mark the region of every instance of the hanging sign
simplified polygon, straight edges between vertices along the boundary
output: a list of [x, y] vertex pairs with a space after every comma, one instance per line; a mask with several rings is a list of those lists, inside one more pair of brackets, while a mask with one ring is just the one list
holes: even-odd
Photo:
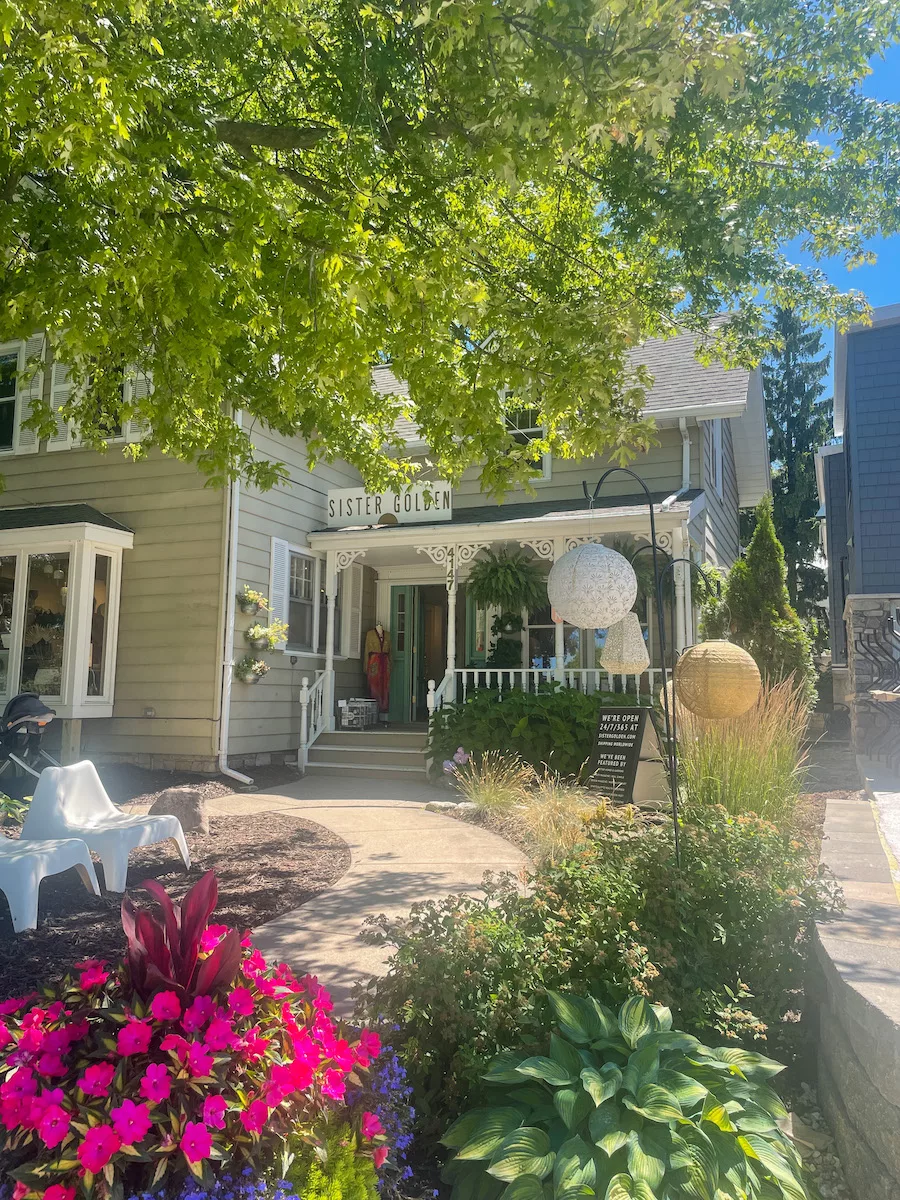
[[327, 522], [329, 527], [336, 528], [361, 525], [431, 523], [449, 520], [452, 516], [452, 489], [450, 484], [443, 482], [412, 485], [400, 492], [369, 493], [363, 488], [332, 489], [327, 492]]
[[605, 707], [600, 710], [593, 748], [588, 767], [589, 780], [592, 790], [601, 792], [616, 803], [631, 803], [643, 799], [634, 795], [639, 765], [660, 759], [653, 725], [648, 726], [649, 708], [636, 706]]

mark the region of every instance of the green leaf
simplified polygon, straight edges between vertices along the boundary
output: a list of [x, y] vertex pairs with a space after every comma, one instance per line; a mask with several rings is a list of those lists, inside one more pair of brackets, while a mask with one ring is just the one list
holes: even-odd
[[632, 1179], [628, 1173], [621, 1173], [614, 1176], [610, 1181], [605, 1194], [605, 1200], [656, 1200], [654, 1193], [644, 1181]]
[[697, 1038], [682, 1031], [661, 1030], [654, 1039], [654, 1043], [660, 1051], [671, 1050], [680, 1050], [690, 1053], [696, 1052], [701, 1045]]
[[696, 1105], [704, 1102], [708, 1093], [708, 1088], [698, 1081], [683, 1073], [672, 1070], [661, 1069], [658, 1076], [657, 1083], [673, 1094], [684, 1112], [687, 1112]]
[[615, 1064], [606, 1063], [599, 1070], [594, 1067], [587, 1067], [582, 1070], [580, 1075], [584, 1089], [590, 1095], [594, 1102], [598, 1106], [615, 1095], [622, 1081], [622, 1073]]
[[717, 1060], [739, 1068], [742, 1073], [750, 1080], [764, 1080], [781, 1072], [785, 1069], [785, 1065], [756, 1053], [736, 1047], [719, 1047], [706, 1052]]
[[521, 1078], [515, 1069], [523, 1060], [522, 1054], [514, 1052], [504, 1052], [492, 1060], [486, 1073], [482, 1075], [482, 1079], [496, 1083], [518, 1083]]
[[543, 1056], [535, 1056], [525, 1060], [516, 1068], [518, 1075], [528, 1077], [540, 1079], [554, 1086], [564, 1086], [574, 1082], [579, 1075], [563, 1067], [551, 1058]]
[[483, 1160], [489, 1158], [509, 1134], [522, 1125], [523, 1115], [520, 1110], [508, 1107], [485, 1110], [481, 1110], [484, 1114], [474, 1134], [457, 1152], [457, 1159]]
[[712, 1144], [698, 1129], [691, 1129], [682, 1136], [673, 1137], [673, 1148], [670, 1158], [674, 1185], [686, 1195], [701, 1200], [714, 1200], [718, 1185], [718, 1160]]
[[594, 1103], [591, 1098], [582, 1087], [575, 1088], [565, 1088], [555, 1091], [552, 1099], [557, 1112], [568, 1130], [573, 1130], [579, 1127], [594, 1109]]
[[543, 1130], [530, 1127], [518, 1129], [508, 1136], [495, 1153], [488, 1168], [488, 1173], [498, 1179], [510, 1182], [522, 1175], [531, 1174], [543, 1180], [552, 1170], [556, 1155], [551, 1151], [549, 1138]]
[[785, 1193], [795, 1200], [799, 1200], [806, 1195], [806, 1190], [796, 1169], [771, 1141], [761, 1135], [749, 1134], [738, 1138], [739, 1144], [751, 1150], [753, 1154], [762, 1164], [764, 1168], [777, 1182]]
[[769, 1133], [777, 1128], [776, 1122], [772, 1115], [760, 1106], [751, 1102], [745, 1101], [740, 1112], [735, 1114], [734, 1119], [737, 1129], [743, 1133]]
[[669, 1139], [664, 1136], [665, 1131], [650, 1128], [644, 1130], [631, 1132], [628, 1136], [627, 1155], [628, 1169], [634, 1180], [644, 1180], [655, 1192], [663, 1181], [670, 1147]]
[[594, 1149], [581, 1138], [576, 1136], [565, 1142], [559, 1149], [553, 1173], [554, 1187], [557, 1196], [562, 1192], [572, 1188], [593, 1187], [597, 1177], [597, 1165], [594, 1156]]
[[658, 1085], [654, 1084], [648, 1084], [640, 1089], [635, 1102], [630, 1101], [628, 1097], [624, 1097], [624, 1103], [635, 1112], [649, 1120], [656, 1122], [663, 1122], [680, 1119], [683, 1115], [680, 1105], [674, 1095]]
[[603, 1036], [608, 1036], [609, 1027], [601, 1018], [592, 1000], [568, 993], [561, 993], [548, 990], [547, 994], [556, 1021], [563, 1035], [579, 1045], [585, 1045]]
[[581, 1057], [577, 1049], [569, 1042], [551, 1032], [550, 1045], [550, 1057], [561, 1066], [570, 1072], [574, 1079], [578, 1077], [583, 1065]]
[[476, 1133], [484, 1117], [493, 1110], [487, 1108], [478, 1108], [465, 1113], [452, 1123], [439, 1140], [441, 1144], [456, 1149], [466, 1144]]
[[607, 1155], [611, 1155], [627, 1143], [629, 1130], [624, 1119], [625, 1115], [615, 1101], [610, 1100], [595, 1109], [588, 1119], [588, 1127], [591, 1138]]
[[623, 1073], [622, 1084], [623, 1088], [635, 1096], [641, 1087], [657, 1081], [659, 1070], [659, 1052], [654, 1044], [648, 1044], [631, 1053]]
[[701, 1115], [701, 1120], [713, 1124], [723, 1131], [731, 1133], [735, 1132], [735, 1127], [731, 1120], [728, 1112], [722, 1103], [710, 1093], [704, 1103]]
[[661, 1031], [668, 1031], [672, 1030], [673, 1022], [672, 1014], [670, 1009], [662, 1005], [652, 1004], [651, 1006], [656, 1016], [659, 1023], [659, 1027]]
[[522, 1175], [511, 1182], [502, 1193], [501, 1200], [545, 1200], [544, 1188], [541, 1179], [534, 1175]]
[[619, 1010], [618, 1019], [618, 1024], [625, 1039], [630, 1047], [635, 1048], [642, 1037], [649, 1033], [660, 1031], [660, 1022], [649, 1003], [643, 997], [634, 996], [626, 1000]]

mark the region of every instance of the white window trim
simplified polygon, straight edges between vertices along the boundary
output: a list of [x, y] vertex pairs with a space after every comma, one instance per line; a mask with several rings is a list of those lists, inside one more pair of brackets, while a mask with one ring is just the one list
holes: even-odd
[[[58, 413], [57, 392], [65, 392], [65, 397], [60, 404], [67, 400], [70, 389], [67, 379], [64, 383], [57, 383], [58, 372], [69, 370], [61, 360], [54, 360], [51, 369], [51, 386], [50, 401], [57, 423], [57, 436], [47, 440], [47, 452], [56, 452], [77, 449], [91, 449], [77, 434], [74, 422], [63, 422]], [[130, 367], [123, 378], [123, 405], [130, 405], [134, 400], [135, 394], [145, 388], [148, 395], [153, 389], [152, 379]], [[135, 417], [124, 420], [122, 427], [122, 433], [104, 439], [107, 445], [122, 445], [141, 441], [146, 433], [146, 423]], [[61, 435], [65, 428], [65, 436]]]
[[[539, 485], [552, 479], [552, 455], [549, 451], [542, 454], [541, 465], [541, 474], [533, 477], [529, 482], [533, 484]], [[541, 437], [546, 438], [547, 434], [547, 427], [545, 423], [538, 426], [528, 427], [535, 430], [540, 429], [541, 433]], [[501, 390], [501, 400], [505, 400], [509, 393], [508, 389], [505, 388]], [[516, 432], [518, 431], [510, 429], [507, 425], [508, 432]], [[527, 431], [521, 430], [517, 432], [525, 432]]]
[[319, 598], [324, 562], [323, 556], [307, 547], [298, 546], [288, 543], [288, 565], [284, 620], [288, 622], [290, 599], [290, 558], [295, 555], [312, 560], [315, 565], [312, 588], [312, 648], [291, 646], [289, 642], [285, 642], [280, 647], [284, 653], [297, 657], [316, 659], [324, 657], [324, 653], [318, 653], [316, 649], [319, 642], [320, 608]]
[[25, 340], [19, 339], [0, 344], [0, 354], [16, 353], [18, 357], [16, 372], [16, 388], [14, 400], [13, 429], [13, 442], [11, 447], [0, 447], [0, 456], [10, 456], [34, 453], [39, 449], [39, 440], [34, 430], [22, 430], [22, 423], [30, 413], [25, 413], [25, 405], [35, 393], [39, 398], [42, 393], [45, 367], [44, 360], [43, 334], [41, 336], [41, 351], [42, 363], [31, 380], [27, 389], [22, 388], [21, 381], [28, 364], [28, 342], [38, 338]]
[[[326, 558], [325, 553], [272, 536], [270, 540], [270, 575], [269, 579], [270, 607], [274, 604], [273, 615], [278, 616], [287, 623], [289, 619], [290, 591], [290, 557], [295, 555], [307, 558], [316, 564], [313, 582], [313, 594], [312, 649], [291, 644], [286, 641], [279, 644], [275, 649], [293, 658], [322, 662], [327, 652], [317, 650], [320, 639], [322, 613], [319, 599], [323, 586]], [[352, 644], [353, 639], [352, 592], [354, 570], [363, 570], [356, 564], [352, 564], [337, 576], [347, 576], [340, 585], [342, 589], [342, 603], [340, 617], [340, 626], [336, 628], [334, 661], [344, 661], [349, 658], [359, 657], [362, 647], [354, 654]], [[278, 542], [284, 546], [288, 561], [284, 592], [279, 606], [278, 597], [272, 597], [274, 573], [275, 547]], [[359, 639], [361, 644], [361, 621], [363, 580], [360, 574]]]
[[[133, 534], [88, 524], [77, 524], [0, 531], [0, 556], [15, 556], [17, 560], [6, 687], [0, 695], [0, 704], [5, 704], [20, 688], [27, 581], [28, 559], [33, 554], [69, 553], [68, 599], [64, 629], [64, 651], [61, 669], [61, 688], [59, 694], [44, 694], [61, 719], [112, 717], [114, 699], [122, 556], [123, 550], [133, 545]], [[90, 628], [94, 560], [97, 553], [108, 555], [112, 560], [106, 628], [106, 690], [102, 697], [87, 696]]]

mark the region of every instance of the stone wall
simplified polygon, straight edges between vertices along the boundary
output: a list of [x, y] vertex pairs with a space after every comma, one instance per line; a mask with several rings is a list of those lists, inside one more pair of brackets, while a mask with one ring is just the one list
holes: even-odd
[[900, 700], [893, 702], [873, 696], [873, 692], [891, 693], [895, 688], [900, 696], [900, 631], [892, 617], [900, 605], [900, 595], [852, 595], [847, 598], [844, 614], [848, 638], [849, 695], [853, 746], [856, 753], [900, 770]]
[[855, 1200], [900, 1200], [900, 903], [870, 803], [865, 800], [828, 800], [822, 856], [843, 887], [846, 909], [838, 919], [817, 925], [816, 948], [819, 967], [816, 995], [819, 1017], [819, 1100], [833, 1131], [847, 1181]]

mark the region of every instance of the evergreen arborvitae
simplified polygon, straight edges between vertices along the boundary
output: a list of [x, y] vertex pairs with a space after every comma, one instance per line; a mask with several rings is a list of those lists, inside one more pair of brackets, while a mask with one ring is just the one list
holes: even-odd
[[744, 557], [733, 564], [726, 578], [722, 600], [704, 605], [703, 636], [708, 638], [726, 636], [752, 654], [765, 678], [777, 682], [793, 674], [798, 686], [803, 688], [810, 706], [815, 698], [815, 671], [810, 640], [801, 620], [791, 604], [786, 583], [785, 555], [774, 526], [772, 498], [766, 495], [756, 508], [754, 532]]
[[821, 398], [830, 356], [824, 355], [820, 332], [806, 328], [798, 314], [780, 308], [775, 315], [773, 330], [777, 338], [777, 348], [762, 366], [772, 474], [773, 514], [776, 533], [784, 550], [787, 589], [791, 603], [805, 619], [819, 615], [815, 602], [826, 595], [825, 571], [818, 561], [819, 553], [818, 495], [815, 471], [816, 451], [831, 437], [832, 400]]

